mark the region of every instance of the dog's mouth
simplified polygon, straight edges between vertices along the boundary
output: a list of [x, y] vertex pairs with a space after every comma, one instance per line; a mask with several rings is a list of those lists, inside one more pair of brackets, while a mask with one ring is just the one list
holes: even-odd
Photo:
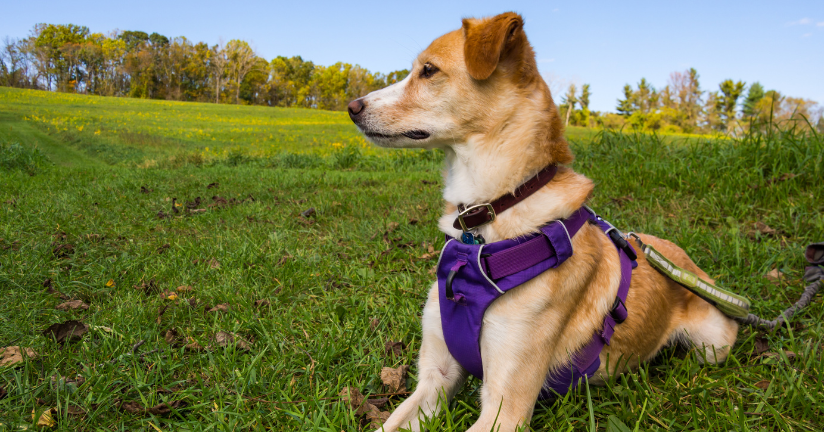
[[402, 136], [414, 140], [421, 140], [429, 138], [431, 136], [428, 132], [421, 130], [414, 130], [408, 131], [393, 135], [385, 134], [380, 133], [364, 129], [363, 132], [366, 136], [372, 139], [379, 139], [388, 140], [398, 138]]

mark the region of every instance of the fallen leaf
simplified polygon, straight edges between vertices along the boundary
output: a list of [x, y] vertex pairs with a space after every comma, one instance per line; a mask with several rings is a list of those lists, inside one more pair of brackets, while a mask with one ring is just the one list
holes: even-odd
[[364, 403], [365, 402], [364, 397], [358, 389], [354, 387], [345, 387], [338, 395], [343, 396], [343, 400], [348, 403], [351, 409], [355, 411], [356, 415], [360, 416], [364, 414], [368, 411]]
[[207, 185], [207, 189], [209, 189], [218, 188], [220, 184], [219, 182], [213, 182]]
[[379, 324], [379, 319], [377, 318], [373, 318], [370, 323], [370, 330], [375, 330]]
[[178, 332], [175, 328], [171, 328], [164, 334], [164, 339], [166, 343], [174, 347], [178, 347], [182, 344], [182, 339]]
[[[761, 355], [761, 357], [768, 358], [780, 359], [781, 358], [781, 354], [777, 352], [766, 352]], [[794, 352], [786, 350], [782, 352], [787, 358], [790, 361], [794, 360], [797, 356]]]
[[88, 326], [80, 321], [73, 320], [69, 320], [62, 323], [57, 323], [50, 326], [42, 333], [44, 336], [55, 339], [59, 343], [79, 341], [84, 334], [88, 332]]
[[423, 260], [428, 260], [436, 257], [440, 254], [440, 250], [424, 254], [419, 258]]
[[66, 409], [66, 413], [71, 416], [81, 416], [86, 414], [86, 411], [82, 408], [76, 405], [71, 405]]
[[188, 337], [189, 344], [185, 345], [184, 349], [188, 351], [201, 351], [204, 349], [194, 338], [190, 337]]
[[[37, 419], [36, 425], [40, 427], [48, 427], [50, 428], [56, 426], [56, 422], [54, 419], [53, 415], [56, 411], [55, 408], [49, 408], [42, 413]], [[36, 415], [36, 408], [32, 412], [32, 419], [34, 422]]]
[[105, 285], [106, 287], [110, 287], [110, 288], [115, 286], [115, 281], [112, 279], [110, 279]]
[[161, 299], [168, 300], [172, 301], [177, 299], [179, 297], [178, 296], [177, 292], [168, 290], [164, 290], [160, 295]]
[[82, 310], [88, 310], [89, 306], [81, 300], [72, 300], [60, 304], [55, 307], [58, 310], [64, 311], [81, 309]]
[[418, 219], [417, 219], [411, 218], [413, 219], [409, 219], [408, 224], [411, 225], [415, 225], [419, 222]]
[[145, 411], [145, 409], [141, 403], [137, 402], [124, 402], [120, 404], [120, 408], [125, 411], [132, 414], [143, 414]]
[[191, 213], [203, 213], [207, 211], [206, 209], [192, 209], [188, 211]]
[[156, 249], [156, 252], [159, 254], [163, 254], [166, 250], [170, 248], [170, 244], [166, 243]]
[[234, 334], [222, 331], [220, 331], [215, 335], [214, 339], [217, 344], [222, 347], [227, 347], [234, 343], [236, 344], [237, 348], [247, 351], [250, 349], [250, 345], [245, 341], [241, 338]]
[[770, 380], [763, 380], [756, 383], [755, 386], [760, 389], [765, 390], [768, 388], [771, 382]]
[[396, 230], [399, 226], [399, 223], [397, 222], [390, 222], [387, 227], [387, 233], [391, 233]]
[[373, 405], [378, 408], [382, 408], [387, 405], [389, 401], [389, 397], [382, 397], [384, 398], [367, 399], [367, 402]]
[[315, 223], [315, 221], [307, 219], [301, 215], [302, 216], [298, 216], [298, 217], [296, 220], [300, 223], [307, 226], [311, 225]]
[[141, 188], [140, 192], [146, 194], [147, 194], [153, 191], [153, 189], [148, 188], [145, 186], [141, 186]]
[[181, 292], [190, 292], [194, 290], [192, 286], [187, 285], [185, 286], [180, 286], [176, 288], [176, 291]]
[[221, 264], [220, 263], [217, 259], [213, 258], [212, 257], [209, 261], [209, 264], [210, 268], [215, 269], [216, 269], [220, 268]]
[[161, 291], [154, 278], [148, 281], [143, 281], [138, 285], [133, 286], [133, 288], [142, 292], [147, 295], [156, 293]]
[[257, 307], [266, 306], [270, 306], [271, 303], [270, 300], [266, 299], [259, 299], [254, 302], [254, 305]]
[[385, 342], [384, 351], [387, 355], [391, 353], [399, 357], [403, 354], [403, 349], [405, 348], [405, 344], [401, 341], [393, 341], [389, 340]]
[[305, 218], [307, 218], [315, 216], [316, 212], [315, 208], [313, 207], [301, 212], [301, 216]]
[[55, 257], [59, 258], [64, 259], [68, 258], [70, 254], [74, 252], [74, 246], [70, 244], [58, 244], [54, 246], [52, 252]]
[[232, 309], [229, 303], [222, 303], [224, 304], [219, 304], [210, 309], [209, 308], [207, 312], [228, 312]]
[[19, 346], [10, 346], [8, 347], [0, 348], [0, 367], [11, 366], [24, 361], [24, 358], [28, 358], [33, 359], [37, 357], [36, 352], [30, 348], [23, 348]]
[[[0, 400], [1, 400], [7, 397], [7, 391], [6, 391], [4, 386], [0, 386]], [[2, 366], [1, 364], [0, 366]]]
[[387, 421], [391, 414], [390, 412], [386, 411], [381, 411], [373, 405], [367, 402], [366, 406], [370, 407], [369, 411], [367, 412], [366, 417], [370, 422], [370, 428], [379, 428]]
[[755, 351], [756, 355], [760, 355], [765, 352], [769, 350], [769, 347], [767, 339], [763, 337], [758, 337], [755, 341]]
[[197, 209], [200, 205], [202, 201], [200, 196], [196, 197], [194, 201], [187, 201], [185, 205], [188, 210], [190, 210]]
[[388, 386], [389, 392], [393, 393], [396, 392], [402, 392], [406, 390], [406, 375], [410, 367], [407, 365], [402, 365], [401, 367], [395, 368], [386, 367], [382, 368], [380, 375], [381, 381]]
[[187, 405], [185, 401], [179, 400], [169, 402], [164, 402], [146, 410], [150, 414], [161, 416], [166, 416], [170, 414], [175, 410], [178, 410], [183, 408]]
[[780, 281], [784, 279], [784, 273], [780, 271], [776, 268], [775, 268], [765, 275], [763, 277], [771, 281], [776, 284], [781, 282]]
[[437, 183], [437, 181], [420, 180], [425, 185], [436, 185]]

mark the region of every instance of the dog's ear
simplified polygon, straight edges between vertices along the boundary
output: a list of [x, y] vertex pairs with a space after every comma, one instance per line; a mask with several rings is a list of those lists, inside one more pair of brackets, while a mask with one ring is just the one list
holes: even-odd
[[463, 19], [464, 47], [465, 62], [469, 73], [475, 80], [486, 80], [495, 70], [502, 59], [520, 43], [524, 35], [523, 30], [523, 21], [521, 16], [512, 12], [507, 12], [485, 20]]

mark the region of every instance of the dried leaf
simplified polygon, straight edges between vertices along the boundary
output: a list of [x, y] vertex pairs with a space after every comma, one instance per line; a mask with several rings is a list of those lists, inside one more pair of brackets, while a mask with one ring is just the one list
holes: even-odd
[[402, 365], [401, 367], [395, 368], [386, 367], [382, 368], [380, 375], [381, 381], [388, 386], [389, 392], [393, 393], [396, 392], [401, 392], [406, 390], [406, 375], [410, 367], [407, 365]]
[[56, 323], [44, 330], [42, 334], [47, 337], [56, 339], [57, 343], [62, 343], [78, 341], [81, 339], [84, 334], [88, 332], [88, 326], [80, 321], [73, 320], [69, 320], [62, 323]]
[[401, 341], [393, 341], [389, 340], [385, 342], [385, 347], [384, 351], [387, 355], [391, 353], [399, 357], [403, 354], [403, 349], [405, 348], [405, 344]]
[[137, 402], [124, 402], [120, 404], [120, 408], [125, 411], [132, 414], [143, 414], [145, 411], [145, 409], [141, 403]]
[[[56, 413], [55, 408], [49, 408], [42, 413], [37, 419], [36, 425], [40, 427], [48, 427], [50, 428], [56, 426], [56, 422], [54, 419], [53, 414]], [[32, 419], [34, 422], [36, 415], [36, 409], [32, 411]]]
[[10, 346], [8, 347], [0, 348], [0, 367], [11, 366], [23, 362], [25, 358], [33, 359], [37, 357], [36, 352], [30, 348], [25, 348], [18, 346]]
[[780, 271], [776, 268], [772, 270], [767, 274], [763, 276], [765, 278], [771, 281], [775, 284], [781, 283], [780, 282], [780, 281], [785, 279], [784, 274], [784, 273]]
[[300, 215], [305, 218], [307, 218], [315, 216], [316, 212], [315, 208], [313, 207], [310, 208], [302, 212], [301, 213]]
[[177, 400], [178, 401], [167, 402], [159, 404], [145, 411], [151, 414], [159, 416], [166, 416], [174, 412], [172, 410], [178, 410], [185, 407], [187, 405], [185, 401]]
[[171, 300], [176, 300], [178, 297], [177, 291], [165, 290], [160, 294], [161, 299], [168, 300], [173, 301]]
[[229, 303], [222, 303], [224, 304], [219, 304], [208, 310], [207, 312], [228, 312], [232, 309]]
[[207, 189], [209, 189], [218, 188], [220, 184], [219, 182], [213, 182], [207, 185]]
[[370, 330], [375, 330], [379, 324], [379, 319], [377, 318], [373, 318], [370, 323]]
[[194, 338], [190, 337], [188, 337], [188, 339], [189, 343], [183, 348], [188, 351], [201, 351], [204, 349]]
[[153, 189], [148, 188], [145, 186], [141, 186], [141, 188], [140, 193], [147, 194], [153, 191]]
[[769, 350], [769, 345], [767, 339], [763, 337], [758, 337], [755, 341], [755, 355], [759, 355]]
[[771, 382], [770, 380], [763, 380], [756, 383], [755, 386], [760, 389], [765, 390], [768, 388]]
[[234, 334], [222, 331], [220, 331], [215, 335], [214, 339], [217, 344], [222, 347], [227, 347], [233, 344], [236, 344], [237, 348], [247, 351], [250, 349], [249, 344], [241, 338]]
[[[7, 391], [6, 391], [4, 386], [0, 386], [0, 400], [1, 400], [7, 397]], [[2, 366], [1, 364], [0, 366]]]
[[81, 300], [71, 300], [73, 301], [68, 301], [60, 304], [56, 306], [56, 309], [64, 311], [81, 309], [79, 310], [88, 310], [89, 306]]
[[55, 257], [58, 258], [64, 259], [68, 258], [70, 254], [74, 253], [74, 246], [70, 244], [56, 244], [53, 248], [52, 252]]
[[364, 397], [358, 389], [354, 387], [345, 387], [338, 395], [343, 396], [343, 400], [348, 403], [351, 409], [355, 411], [358, 416], [365, 414], [368, 410], [365, 406], [364, 402]]
[[365, 417], [370, 421], [370, 428], [379, 428], [387, 421], [391, 414], [390, 412], [385, 411], [381, 411], [373, 405], [367, 402], [366, 405], [370, 408]]
[[270, 306], [271, 303], [270, 300], [266, 299], [259, 299], [254, 302], [254, 305], [257, 307], [266, 306]]
[[166, 343], [174, 347], [179, 347], [182, 343], [182, 339], [179, 334], [179, 332], [174, 328], [170, 328], [165, 334], [164, 339]]
[[408, 224], [411, 225], [415, 225], [419, 222], [418, 219], [417, 219], [411, 218], [413, 219], [409, 219]]
[[194, 290], [192, 286], [186, 285], [184, 286], [180, 286], [176, 288], [176, 291], [181, 292], [190, 292]]
[[133, 286], [134, 289], [141, 291], [145, 294], [148, 295], [160, 292], [160, 289], [156, 282], [154, 278], [148, 281], [143, 281], [138, 285]]
[[221, 264], [217, 259], [213, 258], [212, 257], [209, 261], [209, 264], [210, 268], [215, 269], [216, 269], [220, 268]]
[[159, 254], [163, 254], [166, 250], [170, 248], [170, 244], [166, 243], [156, 249], [156, 252]]
[[106, 287], [110, 287], [110, 288], [115, 286], [115, 281], [112, 279], [110, 279], [105, 285]]
[[423, 260], [428, 260], [436, 257], [440, 254], [440, 250], [424, 254], [419, 258]]
[[391, 233], [395, 231], [399, 226], [400, 224], [397, 222], [390, 222], [387, 227], [387, 233]]

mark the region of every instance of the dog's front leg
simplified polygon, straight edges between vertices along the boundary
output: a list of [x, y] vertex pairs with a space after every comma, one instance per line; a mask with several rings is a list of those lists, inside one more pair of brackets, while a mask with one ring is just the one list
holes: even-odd
[[529, 317], [521, 316], [497, 314], [493, 311], [496, 305], [487, 310], [481, 340], [481, 351], [483, 355], [484, 377], [481, 393], [481, 413], [478, 420], [467, 432], [487, 432], [491, 431], [510, 432], [523, 428], [527, 431], [535, 404], [547, 374], [549, 359], [545, 352], [546, 348], [542, 343], [539, 325]]
[[449, 402], [465, 380], [467, 373], [450, 353], [444, 340], [438, 295], [438, 287], [436, 282], [429, 292], [428, 299], [424, 308], [422, 320], [423, 336], [418, 365], [418, 383], [414, 393], [397, 408], [379, 431], [395, 431], [401, 428], [406, 428], [416, 431], [420, 430], [420, 416], [429, 417], [436, 415], [441, 410], [441, 404]]

